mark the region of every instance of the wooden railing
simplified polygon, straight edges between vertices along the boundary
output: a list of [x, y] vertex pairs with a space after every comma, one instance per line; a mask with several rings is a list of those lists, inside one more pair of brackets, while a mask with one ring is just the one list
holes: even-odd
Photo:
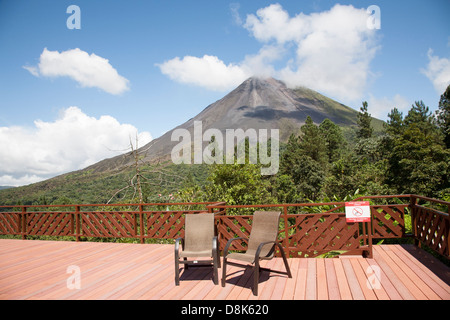
[[[332, 251], [346, 252], [344, 254], [361, 254], [367, 256], [372, 256], [372, 245], [370, 227], [368, 223], [346, 223], [344, 208], [345, 202], [327, 203], [281, 204], [259, 205], [211, 205], [210, 208], [222, 210], [217, 218], [218, 222], [219, 245], [222, 249], [229, 239], [235, 237], [248, 237], [251, 231], [252, 215], [247, 213], [259, 210], [280, 210], [282, 214], [278, 239], [282, 244], [286, 254], [295, 257], [314, 257]], [[235, 243], [234, 250], [245, 250], [244, 244]]]
[[68, 236], [75, 237], [78, 242], [81, 237], [92, 238], [138, 238], [142, 244], [147, 239], [173, 239], [184, 235], [184, 215], [189, 214], [204, 213], [213, 210], [206, 207], [215, 202], [203, 202], [201, 203], [160, 203], [138, 204], [117, 204], [47, 205], [11, 206], [0, 206], [0, 234], [22, 235], [23, 240], [30, 236]]
[[[450, 259], [449, 248], [450, 250], [450, 202], [443, 201], [419, 196], [411, 195], [410, 206], [412, 210], [411, 214], [412, 220], [413, 235], [417, 245], [420, 246], [424, 244], [433, 250], [446, 258]], [[431, 206], [436, 204], [443, 208], [447, 207], [447, 213], [446, 213]], [[426, 202], [424, 204], [418, 205], [418, 201]]]
[[[418, 245], [425, 245], [445, 257], [449, 258], [450, 222], [449, 218], [450, 202], [413, 195], [397, 195], [393, 196], [377, 196], [356, 198], [352, 201], [369, 200], [371, 205], [371, 223], [347, 223], [345, 217], [345, 202], [256, 205], [228, 205], [222, 202], [182, 203], [114, 204], [105, 205], [91, 204], [59, 205], [0, 206], [0, 234], [18, 235], [25, 239], [31, 236], [70, 236], [79, 241], [83, 238], [136, 238], [143, 244], [148, 239], [174, 239], [184, 236], [184, 215], [211, 212], [216, 213], [217, 229], [221, 250], [229, 239], [238, 236], [246, 237], [251, 233], [252, 213], [257, 210], [280, 210], [282, 213], [279, 234], [279, 239], [288, 255], [295, 257], [312, 257], [332, 251], [348, 254], [362, 254], [370, 257], [372, 253], [372, 243], [374, 239], [398, 238], [413, 237]], [[237, 243], [235, 250], [245, 250], [244, 243]]]

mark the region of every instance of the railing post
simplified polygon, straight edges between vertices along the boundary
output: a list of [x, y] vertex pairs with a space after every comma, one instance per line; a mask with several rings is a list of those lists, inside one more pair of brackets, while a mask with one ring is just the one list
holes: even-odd
[[[445, 219], [445, 222], [446, 234], [447, 248], [447, 257], [450, 257], [450, 219]], [[449, 216], [450, 214], [450, 205], [449, 207]]]
[[143, 204], [139, 205], [139, 215], [140, 233], [140, 243], [143, 244], [144, 244], [144, 227], [143, 208]]
[[284, 246], [286, 255], [289, 259], [290, 255], [289, 244], [289, 230], [288, 225], [287, 210], [287, 206], [285, 205], [283, 206], [284, 216], [284, 224], [285, 228], [284, 232], [285, 232]]
[[22, 206], [21, 223], [22, 224], [21, 228], [22, 240], [26, 240], [27, 238], [27, 210], [25, 206]]
[[419, 240], [418, 239], [417, 229], [418, 221], [417, 222], [418, 217], [416, 207], [417, 198], [413, 195], [410, 195], [410, 202], [409, 206], [411, 214], [412, 225], [413, 231], [413, 235], [414, 241], [416, 246], [421, 247], [421, 244]]
[[368, 239], [367, 238], [368, 243], [369, 253], [367, 257], [368, 258], [373, 258], [373, 249], [372, 244], [373, 246], [372, 239], [372, 229], [371, 231], [372, 218], [370, 222], [366, 222], [366, 227]]
[[75, 206], [75, 231], [76, 241], [79, 242], [80, 240], [80, 206]]

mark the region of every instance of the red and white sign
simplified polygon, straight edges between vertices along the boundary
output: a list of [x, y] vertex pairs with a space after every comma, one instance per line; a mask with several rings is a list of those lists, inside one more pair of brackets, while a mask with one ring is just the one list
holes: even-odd
[[345, 205], [346, 221], [347, 223], [364, 222], [370, 222], [371, 218], [370, 205], [369, 201], [357, 201], [353, 202], [346, 202]]

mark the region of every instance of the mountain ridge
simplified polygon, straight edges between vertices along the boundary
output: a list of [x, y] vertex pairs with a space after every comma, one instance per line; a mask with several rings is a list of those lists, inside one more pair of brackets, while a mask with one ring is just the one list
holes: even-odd
[[[351, 128], [357, 126], [358, 112], [353, 109], [310, 89], [301, 87], [290, 89], [282, 82], [272, 78], [264, 79], [253, 77], [248, 79], [222, 98], [204, 108], [200, 113], [138, 149], [139, 156], [146, 166], [163, 168], [168, 167], [172, 170], [186, 173], [185, 167], [173, 164], [170, 157], [172, 149], [180, 141], [171, 141], [172, 132], [177, 129], [184, 129], [189, 131], [192, 136], [195, 121], [201, 121], [203, 131], [212, 128], [218, 129], [223, 132], [227, 129], [279, 129], [279, 137], [281, 142], [286, 142], [292, 133], [298, 134], [308, 115], [319, 125], [324, 119], [328, 118], [348, 132], [355, 132]], [[108, 196], [113, 194], [124, 185], [129, 184], [129, 180], [133, 174], [133, 166], [135, 158], [131, 151], [111, 158], [104, 159], [83, 169], [63, 174], [50, 179], [29, 185], [0, 191], [0, 204], [11, 204], [20, 201], [31, 203], [46, 201], [52, 202], [55, 198], [68, 197], [80, 203], [99, 202], [108, 201]], [[192, 170], [196, 170], [195, 176], [200, 180], [204, 173], [200, 166], [193, 169], [187, 173], [192, 175]], [[382, 121], [373, 118], [372, 125], [376, 130], [381, 127]]]
[[[178, 142], [171, 140], [172, 132], [177, 129], [186, 129], [193, 135], [194, 121], [201, 121], [203, 130], [214, 128], [223, 132], [227, 129], [280, 129], [280, 141], [286, 141], [291, 133], [297, 132], [300, 126], [304, 124], [307, 116], [311, 117], [314, 123], [319, 124], [326, 118], [341, 126], [356, 126], [358, 111], [353, 109], [308, 88], [300, 87], [293, 89], [288, 88], [282, 81], [271, 78], [250, 77], [224, 97], [209, 105], [194, 117], [169, 131], [140, 148], [138, 152], [145, 162], [154, 163], [160, 161], [169, 160], [171, 151]], [[103, 160], [86, 168], [97, 172], [107, 170], [116, 170], [132, 164], [133, 158], [129, 153]]]

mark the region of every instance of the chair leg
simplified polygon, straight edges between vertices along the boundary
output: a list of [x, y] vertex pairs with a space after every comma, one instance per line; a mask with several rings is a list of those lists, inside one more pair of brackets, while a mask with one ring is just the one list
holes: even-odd
[[289, 265], [287, 261], [287, 259], [283, 249], [279, 243], [278, 242], [278, 246], [280, 250], [283, 260], [287, 273], [289, 278], [292, 278], [292, 276]]
[[255, 261], [254, 270], [254, 278], [253, 293], [256, 297], [258, 295], [258, 291], [259, 275], [260, 269], [259, 265], [259, 261], [257, 260]]
[[220, 253], [218, 249], [217, 251], [217, 255], [216, 253], [218, 264], [218, 268], [221, 268], [221, 264]]
[[215, 253], [215, 257], [217, 258], [218, 265], [217, 263], [218, 268], [221, 268], [220, 253], [219, 243], [217, 237], [215, 237], [213, 245], [213, 253]]
[[218, 267], [220, 259], [218, 259], [218, 254], [217, 256], [216, 252], [213, 252], [213, 281], [216, 286], [218, 283]]
[[175, 285], [178, 286], [179, 286], [180, 282], [179, 269], [179, 261], [176, 257], [175, 259]]
[[227, 260], [224, 256], [223, 260], [222, 271], [222, 277], [221, 284], [222, 282], [222, 287], [225, 287], [226, 281], [226, 272]]

